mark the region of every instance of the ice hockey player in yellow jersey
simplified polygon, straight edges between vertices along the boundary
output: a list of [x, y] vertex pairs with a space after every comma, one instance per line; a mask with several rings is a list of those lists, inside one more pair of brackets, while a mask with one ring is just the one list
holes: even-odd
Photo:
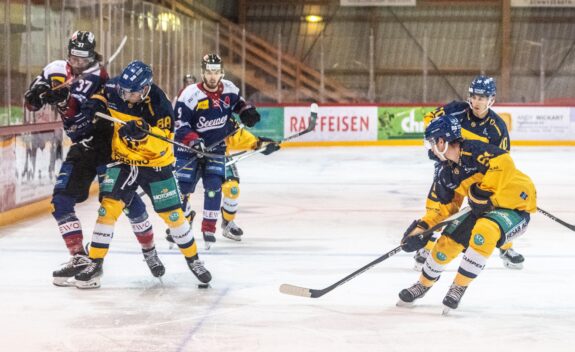
[[459, 211], [465, 196], [472, 211], [467, 213], [445, 228], [424, 264], [419, 280], [412, 286], [400, 292], [398, 305], [410, 305], [417, 299], [422, 298], [439, 278], [448, 263], [464, 252], [457, 274], [443, 301], [444, 313], [457, 308], [464, 293], [472, 281], [481, 273], [494, 249], [499, 248], [514, 240], [526, 231], [530, 218], [530, 214], [536, 212], [536, 194], [535, 187], [529, 177], [517, 169], [509, 153], [493, 145], [473, 140], [464, 140], [461, 136], [461, 124], [455, 116], [445, 115], [433, 121], [425, 131], [425, 144], [442, 163], [427, 199], [425, 215], [411, 224], [405, 232], [402, 242], [402, 249], [408, 252], [416, 251], [425, 246], [428, 238], [418, 235], [423, 229], [427, 229]]

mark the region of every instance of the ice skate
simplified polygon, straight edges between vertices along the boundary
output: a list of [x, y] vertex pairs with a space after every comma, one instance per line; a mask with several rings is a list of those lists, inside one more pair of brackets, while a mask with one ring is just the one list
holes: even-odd
[[88, 265], [92, 262], [90, 260], [85, 253], [79, 253], [81, 254], [76, 254], [66, 263], [62, 265], [62, 267], [57, 270], [53, 271], [53, 284], [60, 287], [75, 286], [74, 279], [73, 281], [75, 275], [80, 272]]
[[237, 226], [234, 221], [230, 221], [222, 220], [222, 235], [225, 237], [235, 241], [241, 241], [243, 233], [242, 229]]
[[165, 272], [165, 268], [163, 264], [160, 260], [158, 256], [157, 252], [155, 248], [149, 250], [143, 250], [144, 259], [150, 270], [153, 276], [159, 278], [163, 276]]
[[203, 264], [203, 262], [199, 260], [197, 256], [195, 256], [191, 258], [186, 258], [188, 266], [192, 272], [197, 278], [201, 283], [206, 284], [210, 282], [212, 278], [211, 273], [207, 270]]
[[402, 307], [412, 307], [415, 300], [423, 297], [431, 287], [427, 287], [418, 282], [408, 288], [400, 291], [399, 296], [400, 300], [398, 301], [396, 305]]
[[100, 288], [100, 279], [103, 274], [103, 259], [99, 259], [92, 259], [91, 261], [82, 271], [75, 275], [75, 281], [76, 279], [75, 287], [82, 289]]
[[447, 315], [451, 310], [457, 309], [461, 299], [467, 288], [467, 286], [461, 286], [454, 284], [452, 284], [443, 301], [444, 308], [443, 311], [443, 315]]
[[506, 250], [500, 250], [500, 257], [503, 261], [504, 266], [509, 269], [517, 270], [521, 270], [523, 268], [524, 256], [513, 250], [513, 248], [510, 248]]
[[207, 231], [204, 231], [203, 234], [205, 249], [208, 250], [211, 248], [211, 247], [216, 241], [215, 233]]

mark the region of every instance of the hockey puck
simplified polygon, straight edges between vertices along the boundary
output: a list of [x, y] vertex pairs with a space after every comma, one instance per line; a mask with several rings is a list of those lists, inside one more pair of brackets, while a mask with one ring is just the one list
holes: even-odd
[[198, 288], [202, 289], [206, 289], [209, 288], [209, 284], [205, 283], [200, 283], [202, 284], [198, 284]]

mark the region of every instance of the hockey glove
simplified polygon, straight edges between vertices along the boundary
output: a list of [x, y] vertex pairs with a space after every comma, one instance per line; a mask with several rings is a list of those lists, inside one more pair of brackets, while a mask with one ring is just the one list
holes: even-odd
[[69, 88], [65, 87], [64, 88], [56, 89], [51, 89], [45, 92], [44, 97], [44, 101], [48, 104], [52, 105], [56, 105], [61, 103], [65, 103], [68, 99], [70, 93]]
[[[198, 154], [197, 151], [202, 152], [206, 151], [206, 149], [204, 144], [204, 140], [200, 137], [198, 133], [191, 131], [186, 134], [182, 140], [182, 143], [190, 147], [191, 148], [195, 150], [191, 152], [194, 153], [199, 158], [203, 157], [203, 155], [202, 154]], [[189, 153], [190, 151], [190, 150], [182, 150], [182, 148], [178, 148], [179, 151], [185, 151]]]
[[27, 108], [31, 111], [38, 111], [45, 103], [42, 97], [43, 94], [50, 90], [50, 85], [46, 81], [38, 80], [31, 86], [29, 90], [25, 92], [25, 101]]
[[265, 148], [261, 153], [265, 155], [268, 155], [274, 152], [279, 150], [281, 148], [278, 142], [275, 141], [269, 138], [263, 137], [258, 137], [258, 140], [256, 149], [263, 147], [261, 146], [265, 146]]
[[81, 109], [82, 114], [87, 117], [91, 121], [95, 123], [97, 119], [96, 114], [98, 112], [105, 114], [109, 113], [106, 104], [102, 100], [98, 99], [88, 99], [82, 104]]
[[195, 138], [189, 145], [190, 147], [195, 150], [198, 158], [202, 158], [204, 154], [200, 154], [207, 151], [205, 146], [204, 139], [202, 138]]
[[126, 141], [131, 142], [137, 142], [141, 141], [147, 137], [147, 133], [143, 131], [149, 131], [149, 124], [143, 120], [140, 119], [136, 120], [130, 120], [118, 130], [120, 138]]
[[477, 183], [471, 184], [468, 194], [468, 202], [472, 212], [476, 217], [480, 217], [483, 214], [496, 209], [490, 199], [490, 196], [493, 195], [493, 192], [483, 190], [479, 187]]
[[260, 121], [260, 114], [258, 113], [254, 107], [249, 107], [241, 112], [240, 115], [240, 120], [248, 127], [253, 127], [256, 123]]
[[401, 242], [402, 250], [406, 252], [413, 252], [425, 247], [430, 237], [429, 235], [423, 236], [421, 233], [426, 230], [429, 229], [429, 225], [423, 221], [419, 220], [414, 220], [410, 226], [407, 229], [404, 234]]

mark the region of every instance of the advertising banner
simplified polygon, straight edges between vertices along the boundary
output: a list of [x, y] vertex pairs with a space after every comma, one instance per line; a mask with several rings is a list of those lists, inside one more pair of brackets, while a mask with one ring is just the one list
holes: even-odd
[[575, 7], [575, 0], [511, 0], [511, 7]]
[[375, 6], [416, 6], [416, 0], [340, 0], [341, 6], [352, 6], [356, 7]]
[[424, 131], [423, 117], [425, 113], [433, 109], [432, 107], [378, 107], [378, 140], [405, 139], [422, 139]]
[[492, 108], [507, 122], [510, 133], [511, 141], [518, 140], [539, 140], [543, 141], [560, 140], [575, 140], [575, 121], [573, 118], [573, 108], [565, 107], [501, 107], [496, 106]]
[[[324, 107], [320, 107], [316, 124], [315, 130], [298, 138], [297, 141], [373, 141], [377, 139], [377, 107], [343, 106], [328, 106]], [[310, 112], [309, 107], [286, 107], [284, 110], [284, 136], [286, 137], [301, 131], [307, 127], [309, 122]]]

